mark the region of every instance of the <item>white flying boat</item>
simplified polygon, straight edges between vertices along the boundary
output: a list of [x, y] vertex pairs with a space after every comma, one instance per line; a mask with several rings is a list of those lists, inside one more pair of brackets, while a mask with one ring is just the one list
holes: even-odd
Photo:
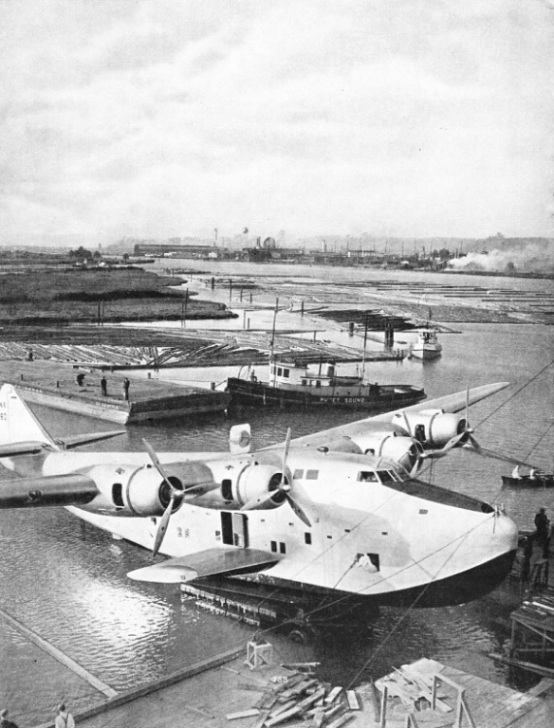
[[487, 385], [292, 440], [289, 432], [285, 443], [252, 451], [250, 428], [246, 424], [231, 428], [229, 453], [156, 453], [145, 440], [145, 452], [77, 452], [73, 448], [118, 434], [111, 432], [55, 440], [48, 434], [11, 384], [0, 388], [0, 462], [21, 477], [0, 483], [0, 508], [29, 508], [63, 505], [83, 520], [169, 558], [129, 573], [132, 579], [168, 583], [190, 582], [198, 579], [232, 576], [316, 596], [351, 596], [369, 605], [397, 605], [415, 602], [420, 607], [463, 603], [493, 590], [508, 574], [517, 548], [517, 526], [501, 509], [484, 502], [420, 480], [416, 474], [428, 458], [443, 456], [456, 446], [480, 450], [467, 420], [468, 406], [509, 386], [504, 383]]

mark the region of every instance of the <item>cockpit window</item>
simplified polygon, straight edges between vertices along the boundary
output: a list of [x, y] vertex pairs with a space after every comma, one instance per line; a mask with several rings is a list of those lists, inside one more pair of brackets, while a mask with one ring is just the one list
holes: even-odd
[[382, 471], [378, 471], [379, 480], [384, 484], [396, 481], [391, 471], [383, 470]]
[[375, 472], [371, 471], [359, 471], [357, 477], [357, 482], [378, 482], [377, 476]]

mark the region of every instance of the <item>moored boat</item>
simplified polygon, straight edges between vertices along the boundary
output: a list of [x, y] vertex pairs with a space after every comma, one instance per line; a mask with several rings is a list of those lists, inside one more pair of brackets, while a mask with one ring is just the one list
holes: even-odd
[[533, 476], [529, 475], [524, 475], [517, 477], [502, 475], [502, 482], [503, 486], [518, 487], [516, 488], [527, 487], [549, 487], [554, 486], [554, 473], [537, 473]]
[[442, 350], [442, 345], [438, 342], [437, 329], [434, 327], [428, 326], [417, 330], [418, 337], [417, 340], [410, 348], [410, 356], [424, 360], [429, 360], [441, 356]]
[[407, 384], [372, 384], [364, 382], [361, 376], [337, 376], [333, 362], [320, 363], [316, 372], [311, 371], [308, 364], [291, 358], [271, 361], [270, 367], [269, 381], [260, 383], [253, 372], [248, 378], [232, 377], [227, 380], [227, 390], [231, 395], [232, 403], [286, 407], [291, 406], [325, 406], [385, 411], [414, 404], [427, 397], [423, 389]]

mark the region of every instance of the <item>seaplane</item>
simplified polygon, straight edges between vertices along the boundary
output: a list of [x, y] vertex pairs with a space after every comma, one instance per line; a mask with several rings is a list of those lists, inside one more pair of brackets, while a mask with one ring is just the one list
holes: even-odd
[[507, 382], [481, 386], [294, 439], [287, 432], [286, 442], [254, 450], [249, 424], [230, 428], [229, 451], [214, 453], [155, 452], [146, 440], [143, 452], [89, 452], [76, 449], [120, 433], [108, 432], [53, 439], [11, 384], [0, 388], [0, 463], [18, 476], [0, 483], [0, 508], [64, 507], [83, 520], [153, 552], [152, 564], [129, 573], [130, 579], [183, 585], [225, 579], [239, 590], [246, 585], [286, 590], [287, 594], [333, 600], [351, 597], [369, 607], [410, 605], [432, 607], [465, 603], [494, 589], [508, 575], [517, 549], [517, 526], [500, 507], [424, 481], [420, 474], [429, 459], [446, 456], [455, 447], [481, 451], [468, 420], [469, 406], [506, 388]]

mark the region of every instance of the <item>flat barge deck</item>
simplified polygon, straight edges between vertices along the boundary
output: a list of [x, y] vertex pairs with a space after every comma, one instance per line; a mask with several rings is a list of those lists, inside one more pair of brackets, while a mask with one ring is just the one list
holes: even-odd
[[[231, 397], [226, 393], [155, 380], [127, 377], [130, 381], [128, 402], [124, 396], [124, 373], [105, 372], [107, 394], [103, 395], [101, 386], [102, 372], [95, 370], [41, 360], [37, 361], [0, 361], [0, 382], [9, 383], [15, 386], [27, 402], [44, 405], [57, 409], [121, 424], [129, 424], [175, 417], [187, 417], [201, 414], [221, 412], [226, 409]], [[78, 373], [85, 374], [81, 384], [76, 381]]]
[[[79, 728], [126, 728], [194, 726], [198, 728], [221, 728], [226, 725], [241, 728], [273, 726], [323, 725], [327, 728], [336, 728], [345, 724], [367, 728], [403, 728], [407, 725], [441, 727], [471, 725], [493, 728], [550, 728], [553, 703], [549, 697], [537, 697], [532, 691], [522, 693], [432, 660], [422, 659], [404, 666], [376, 682], [375, 688], [368, 682], [353, 689], [320, 682], [311, 667], [307, 674], [291, 665], [280, 665], [270, 662], [253, 667], [247, 660], [248, 650], [243, 648], [216, 657], [194, 666], [179, 679], [176, 675], [108, 700], [98, 707], [75, 716]], [[36, 728], [53, 728], [52, 720]], [[437, 704], [430, 707], [435, 695]], [[311, 666], [319, 663], [304, 663]]]

